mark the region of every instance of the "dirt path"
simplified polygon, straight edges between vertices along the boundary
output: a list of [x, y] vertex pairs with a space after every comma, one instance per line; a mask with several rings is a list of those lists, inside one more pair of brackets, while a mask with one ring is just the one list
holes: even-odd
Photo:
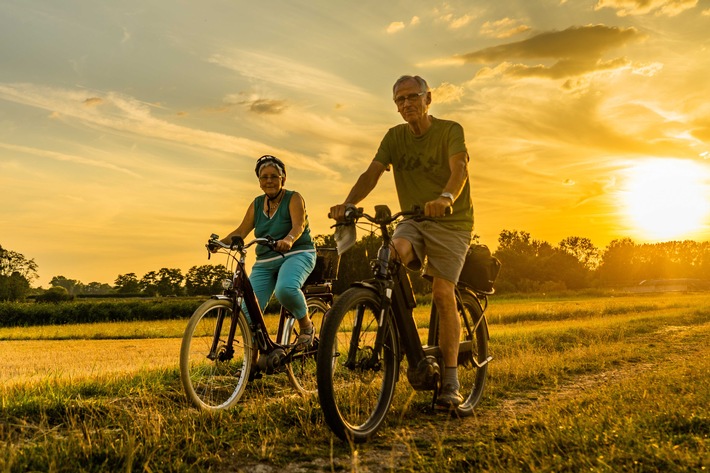
[[[311, 473], [316, 471], [327, 472], [383, 473], [394, 471], [406, 471], [411, 455], [411, 445], [416, 444], [417, 439], [430, 441], [437, 436], [444, 438], [466, 438], [477, 430], [494, 431], [499, 425], [522, 419], [532, 412], [543, 409], [549, 404], [570, 399], [601, 387], [613, 385], [644, 372], [664, 369], [659, 364], [643, 363], [635, 363], [599, 373], [578, 376], [560, 385], [556, 388], [532, 392], [510, 393], [509, 397], [498, 404], [481, 406], [473, 417], [462, 419], [450, 418], [443, 412], [423, 413], [419, 425], [409, 425], [404, 439], [401, 432], [394, 431], [388, 436], [381, 435], [364, 446], [358, 446], [351, 455], [318, 459], [310, 462], [292, 463], [283, 468], [265, 464], [257, 464], [239, 467], [236, 471], [246, 473], [275, 473], [281, 471]], [[683, 343], [683, 334], [696, 329], [707, 331], [708, 323], [703, 327], [683, 327], [667, 328], [666, 339], [675, 349], [668, 352], [663, 363], [680, 363], [692, 356], [697, 356], [696, 352]], [[659, 334], [647, 334], [650, 343]]]

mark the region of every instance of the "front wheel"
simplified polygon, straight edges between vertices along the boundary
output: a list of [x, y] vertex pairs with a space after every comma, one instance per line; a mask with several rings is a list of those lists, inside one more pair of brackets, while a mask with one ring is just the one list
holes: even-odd
[[[350, 288], [339, 297], [326, 318], [321, 334], [317, 360], [317, 375], [319, 399], [326, 421], [333, 432], [342, 440], [358, 442], [363, 442], [373, 435], [383, 422], [394, 396], [398, 366], [398, 356], [395, 330], [388, 314], [380, 327], [380, 298], [374, 291], [366, 288]], [[379, 331], [382, 335], [382, 344], [378, 350], [374, 343]]]
[[[203, 410], [216, 411], [229, 408], [237, 402], [246, 388], [253, 359], [256, 352], [252, 344], [252, 333], [244, 316], [241, 312], [234, 314], [231, 301], [211, 299], [202, 304], [191, 317], [184, 333], [180, 353], [180, 364], [181, 380], [188, 399]], [[230, 324], [237, 324], [232, 344], [228, 343]]]
[[[306, 396], [316, 392], [317, 388], [316, 371], [316, 356], [319, 344], [324, 317], [330, 306], [324, 300], [317, 298], [309, 298], [307, 301], [307, 307], [309, 316], [313, 324], [315, 331], [312, 345], [299, 352], [294, 355], [292, 360], [287, 366], [287, 372], [289, 379], [296, 390], [304, 396]], [[282, 337], [281, 344], [286, 345], [290, 345], [295, 343], [300, 333], [299, 325], [296, 319], [289, 316], [285, 323]]]

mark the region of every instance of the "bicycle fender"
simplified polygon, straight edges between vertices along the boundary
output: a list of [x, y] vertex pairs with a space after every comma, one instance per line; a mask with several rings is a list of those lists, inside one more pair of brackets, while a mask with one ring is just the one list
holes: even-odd
[[222, 295], [213, 295], [209, 298], [217, 300], [231, 301], [231, 300], [228, 296]]
[[[488, 326], [487, 319], [484, 308], [475, 292], [467, 288], [461, 292], [466, 292], [471, 295], [473, 295], [478, 304], [482, 311], [481, 319], [479, 323], [483, 325], [485, 331], [486, 339], [490, 340], [489, 330]], [[461, 291], [461, 288], [457, 288], [457, 290]]]
[[372, 290], [377, 293], [379, 293], [379, 289], [381, 289], [376, 285], [369, 281], [359, 281], [351, 284], [351, 287], [357, 287], [364, 288]]

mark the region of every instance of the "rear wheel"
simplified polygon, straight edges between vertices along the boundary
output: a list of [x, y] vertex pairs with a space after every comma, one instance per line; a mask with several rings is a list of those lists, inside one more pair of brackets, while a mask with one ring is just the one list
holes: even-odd
[[[287, 366], [287, 374], [293, 386], [304, 396], [316, 392], [317, 388], [316, 369], [316, 356], [318, 349], [322, 326], [325, 315], [329, 308], [328, 304], [321, 299], [315, 298], [307, 299], [307, 305], [309, 316], [313, 324], [315, 330], [313, 344], [302, 351], [294, 355], [293, 359]], [[285, 323], [283, 334], [283, 339], [279, 342], [284, 345], [289, 345], [295, 343], [300, 333], [299, 325], [296, 319], [289, 316]]]
[[233, 345], [227, 345], [230, 326], [235, 315], [230, 301], [211, 299], [202, 304], [191, 317], [184, 333], [180, 353], [180, 364], [181, 380], [188, 399], [201, 409], [215, 411], [229, 408], [239, 400], [247, 385], [255, 348], [252, 344], [252, 334], [244, 315], [240, 312], [237, 316]]
[[456, 299], [461, 322], [461, 338], [458, 362], [458, 373], [461, 393], [464, 397], [464, 401], [456, 410], [457, 414], [463, 416], [472, 415], [474, 408], [481, 399], [486, 381], [489, 354], [488, 353], [488, 331], [486, 321], [483, 315], [483, 310], [479, 301], [474, 295], [468, 292], [462, 291], [460, 300]]
[[[374, 291], [364, 288], [350, 288], [337, 299], [324, 323], [321, 334], [317, 364], [318, 392], [325, 419], [334, 433], [343, 440], [363, 442], [373, 435], [383, 422], [393, 399], [397, 377], [398, 357], [395, 331], [389, 316], [384, 318], [384, 324], [380, 326], [380, 299]], [[382, 347], [375, 352], [375, 341], [378, 331], [382, 331]]]

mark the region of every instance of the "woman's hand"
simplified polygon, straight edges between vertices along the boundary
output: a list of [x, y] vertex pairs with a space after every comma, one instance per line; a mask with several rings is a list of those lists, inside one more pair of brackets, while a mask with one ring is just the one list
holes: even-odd
[[280, 240], [277, 240], [275, 246], [276, 246], [276, 250], [282, 253], [286, 253], [292, 248], [294, 240], [293, 236], [290, 234]]

